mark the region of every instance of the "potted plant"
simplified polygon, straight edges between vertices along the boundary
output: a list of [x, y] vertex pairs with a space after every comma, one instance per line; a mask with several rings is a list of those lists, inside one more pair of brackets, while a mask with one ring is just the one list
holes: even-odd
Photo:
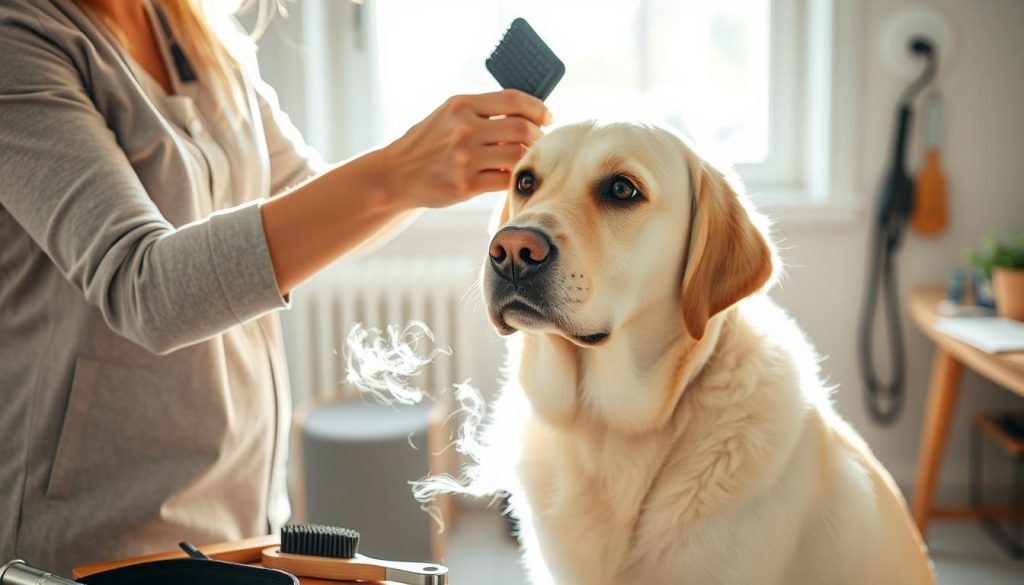
[[983, 239], [978, 249], [968, 251], [968, 261], [976, 268], [991, 279], [997, 313], [1001, 316], [1024, 321], [1024, 232], [1020, 232], [1008, 243], [1001, 242], [995, 235], [990, 234]]

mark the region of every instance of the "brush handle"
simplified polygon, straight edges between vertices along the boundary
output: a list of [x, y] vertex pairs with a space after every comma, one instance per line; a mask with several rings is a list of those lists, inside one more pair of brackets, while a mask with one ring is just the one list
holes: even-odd
[[265, 567], [278, 569], [302, 577], [310, 577], [343, 581], [389, 581], [414, 585], [446, 585], [448, 569], [444, 566], [424, 563], [414, 563], [375, 559], [357, 554], [353, 559], [341, 559], [281, 553], [279, 547], [272, 547], [262, 550], [262, 560]]

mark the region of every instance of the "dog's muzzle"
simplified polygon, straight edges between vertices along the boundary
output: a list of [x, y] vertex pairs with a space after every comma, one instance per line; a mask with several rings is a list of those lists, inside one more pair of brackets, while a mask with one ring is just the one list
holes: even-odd
[[509, 226], [500, 230], [491, 241], [489, 252], [491, 268], [497, 277], [509, 282], [515, 287], [521, 282], [526, 282], [541, 274], [552, 265], [557, 254], [557, 249], [547, 234], [536, 228], [524, 228]]
[[556, 314], [551, 311], [549, 290], [553, 275], [557, 275], [557, 270], [553, 269], [558, 252], [557, 248], [550, 237], [539, 228], [507, 226], [495, 234], [490, 245], [488, 262], [490, 269], [485, 279], [487, 283], [487, 298], [492, 320], [502, 334], [508, 334], [516, 330], [506, 320], [507, 316], [514, 315], [519, 323], [549, 323], [557, 320]]

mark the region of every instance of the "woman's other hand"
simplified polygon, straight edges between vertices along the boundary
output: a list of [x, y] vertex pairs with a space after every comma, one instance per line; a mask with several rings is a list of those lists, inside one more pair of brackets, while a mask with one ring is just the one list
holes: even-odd
[[474, 95], [461, 95], [450, 98], [426, 118], [414, 126], [403, 136], [379, 152], [382, 183], [400, 206], [438, 208], [458, 203], [481, 193], [506, 189], [509, 183], [511, 171], [528, 146], [541, 136], [540, 127], [552, 123], [552, 115], [541, 100], [517, 90], [504, 90], [498, 92]]

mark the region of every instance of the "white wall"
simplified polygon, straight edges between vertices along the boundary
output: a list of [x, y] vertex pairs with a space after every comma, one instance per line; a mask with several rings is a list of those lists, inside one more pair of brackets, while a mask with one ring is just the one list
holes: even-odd
[[[963, 248], [975, 245], [982, 234], [994, 230], [1024, 229], [1024, 72], [1020, 56], [1024, 55], [1024, 2], [1017, 0], [938, 0], [924, 3], [939, 6], [953, 22], [957, 43], [950, 60], [941, 70], [939, 79], [946, 107], [944, 158], [950, 198], [951, 224], [949, 230], [938, 238], [909, 237], [898, 259], [900, 287], [904, 293], [917, 284], [943, 282], [950, 269], [963, 265]], [[840, 387], [835, 396], [839, 411], [858, 428], [901, 484], [908, 486], [913, 477], [932, 354], [932, 344], [914, 328], [905, 312], [903, 321], [908, 361], [908, 400], [903, 418], [891, 428], [878, 428], [868, 421], [864, 408], [855, 345], [859, 308], [863, 293], [870, 210], [864, 210], [853, 226], [820, 230], [783, 227], [778, 235], [784, 243], [788, 277], [774, 295], [799, 321], [827, 359], [822, 365], [827, 376]], [[882, 65], [877, 50], [879, 27], [888, 16], [910, 2], [865, 1], [861, 62], [863, 129], [857, 191], [872, 199], [887, 161], [894, 105], [907, 81]], [[968, 372], [965, 377], [943, 481], [948, 496], [965, 498], [968, 422], [974, 412], [1024, 407], [1024, 400]]]
[[[866, 205], [852, 222], [839, 226], [790, 225], [783, 221], [778, 232], [789, 274], [773, 295], [795, 315], [825, 357], [824, 372], [840, 389], [834, 394], [840, 412], [858, 428], [904, 487], [912, 482], [932, 352], [931, 344], [914, 328], [905, 314], [903, 324], [907, 346], [909, 395], [904, 416], [894, 427], [884, 429], [874, 426], [865, 415], [855, 347], [857, 320], [863, 291], [869, 220], [876, 191], [888, 152], [894, 105], [907, 80], [884, 68], [877, 55], [878, 29], [887, 16], [908, 3], [885, 0], [866, 0], [859, 5], [862, 12], [859, 98], [863, 116], [858, 158], [850, 161], [860, 179], [856, 187]], [[901, 291], [917, 284], [942, 282], [951, 268], [962, 266], [962, 249], [975, 244], [984, 232], [1024, 228], [1024, 64], [1024, 0], [930, 0], [919, 3], [938, 5], [952, 19], [957, 39], [955, 52], [939, 74], [946, 108], [944, 159], [950, 193], [951, 227], [945, 234], [932, 239], [910, 236], [898, 259]], [[978, 411], [1024, 407], [1024, 400], [968, 373], [965, 378], [943, 483], [948, 496], [965, 499], [968, 420]], [[285, 108], [296, 112], [301, 127], [309, 122], [302, 114], [304, 100], [296, 65], [299, 55], [271, 31], [263, 44], [264, 75], [279, 88]], [[414, 243], [407, 239], [394, 242], [382, 253], [452, 251], [440, 242]], [[469, 229], [463, 249], [470, 255], [483, 257], [483, 226]], [[294, 21], [301, 17], [301, 5], [292, 9]], [[481, 363], [481, 372], [487, 372], [497, 364]], [[483, 321], [484, 315], [477, 310], [468, 316]], [[496, 343], [488, 345], [496, 355], [500, 346]], [[282, 26], [296, 30], [293, 22]]]

